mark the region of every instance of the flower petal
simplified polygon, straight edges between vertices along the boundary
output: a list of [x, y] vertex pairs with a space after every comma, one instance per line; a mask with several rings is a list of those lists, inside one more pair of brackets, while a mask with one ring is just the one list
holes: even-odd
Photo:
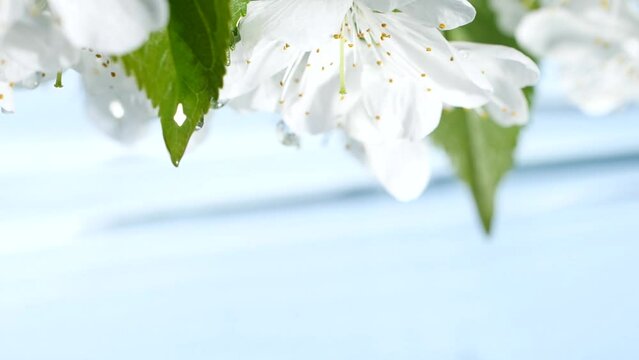
[[377, 11], [384, 12], [389, 12], [400, 8], [400, 7], [412, 2], [416, 0], [360, 0], [359, 2], [363, 3], [370, 8]]
[[347, 11], [352, 5], [351, 1], [339, 0], [263, 0], [248, 2], [247, 15], [240, 23], [240, 32], [242, 39], [249, 49], [263, 39], [280, 41], [301, 49], [308, 50], [313, 49], [329, 40], [332, 35], [340, 33], [342, 22]]
[[550, 7], [536, 11], [525, 17], [517, 30], [516, 35], [518, 42], [529, 51], [538, 56], [544, 56], [551, 55], [553, 51], [557, 50], [561, 51], [561, 47], [587, 44], [589, 46], [593, 44], [595, 39], [606, 40], [607, 32], [602, 32], [599, 27], [591, 25], [579, 16], [561, 8]]
[[76, 68], [82, 75], [83, 82], [87, 95], [86, 99], [87, 113], [90, 120], [100, 129], [112, 138], [124, 143], [131, 143], [140, 138], [147, 129], [150, 122], [157, 118], [157, 113], [144, 92], [140, 91], [134, 79], [125, 75], [125, 71], [120, 64], [109, 61], [103, 57], [98, 58], [92, 53], [85, 51], [82, 55], [80, 64]]
[[21, 81], [17, 78], [37, 72], [42, 72], [49, 74], [64, 70], [74, 65], [79, 59], [78, 50], [70, 44], [64, 34], [59, 31], [51, 18], [42, 15], [34, 17], [29, 16], [14, 24], [6, 34], [3, 43], [4, 53], [13, 68], [6, 76], [12, 81]]
[[97, 51], [115, 55], [125, 54], [134, 50], [143, 44], [147, 39], [150, 33], [160, 29], [166, 25], [169, 17], [169, 8], [166, 0], [104, 0], [98, 1], [76, 0], [48, 0], [51, 9], [60, 19], [61, 25], [68, 39], [78, 48], [91, 48]]
[[227, 69], [227, 73], [224, 80], [224, 87], [220, 95], [220, 99], [229, 99], [237, 97], [252, 91], [262, 84], [268, 81], [272, 81], [273, 76], [291, 65], [300, 52], [281, 42], [268, 40], [260, 41], [256, 46], [249, 49], [245, 45], [244, 41], [239, 42], [231, 54], [231, 64]]
[[391, 37], [381, 43], [381, 47], [388, 52], [384, 55], [384, 64], [395, 67], [394, 71], [403, 72], [407, 75], [419, 79], [424, 76], [434, 83], [435, 90], [440, 94], [443, 101], [446, 105], [470, 108], [481, 106], [487, 102], [486, 91], [490, 84], [479, 84], [468, 77], [455, 57], [455, 51], [439, 31], [427, 28], [406, 14], [394, 13], [390, 14], [367, 14], [378, 20], [374, 22], [386, 24], [385, 32]]
[[0, 110], [5, 113], [11, 113], [15, 111], [14, 105], [13, 92], [12, 86], [8, 83], [0, 82]]
[[415, 0], [399, 6], [399, 10], [413, 17], [427, 27], [438, 28], [442, 30], [450, 30], [469, 23], [473, 21], [477, 12], [472, 5], [466, 0]]
[[364, 144], [367, 162], [376, 177], [389, 193], [399, 201], [411, 201], [416, 199], [422, 195], [429, 182], [431, 176], [431, 172], [427, 147], [425, 143], [421, 142], [413, 142], [406, 140], [396, 140], [376, 145]]
[[493, 80], [493, 85], [495, 90], [493, 96], [492, 101], [485, 106], [494, 121], [502, 126], [525, 125], [529, 119], [529, 104], [522, 90], [514, 86], [505, 78], [501, 77]]
[[4, 35], [10, 28], [14, 23], [20, 20], [26, 11], [27, 6], [32, 1], [28, 0], [0, 0], [0, 41]]
[[540, 76], [540, 72], [539, 68], [535, 62], [523, 53], [513, 48], [500, 45], [494, 45], [466, 42], [452, 42], [451, 44], [457, 49], [466, 52], [467, 60], [475, 66], [482, 70], [486, 70], [490, 69], [491, 71], [485, 71], [489, 78], [495, 74], [504, 76], [510, 79], [513, 85], [520, 88], [535, 85], [538, 81]]
[[398, 139], [405, 139], [413, 141], [418, 141], [423, 139], [435, 129], [439, 123], [443, 106], [441, 100], [435, 92], [420, 87], [419, 83], [405, 78], [400, 78], [387, 79], [382, 77], [377, 69], [367, 66], [363, 74], [363, 87], [370, 90], [362, 93], [362, 104], [357, 111], [350, 114], [345, 129], [351, 137], [365, 143], [382, 142]]

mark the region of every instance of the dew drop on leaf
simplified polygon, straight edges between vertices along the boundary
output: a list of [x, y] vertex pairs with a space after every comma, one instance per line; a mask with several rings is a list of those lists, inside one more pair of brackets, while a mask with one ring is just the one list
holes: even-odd
[[195, 128], [195, 131], [200, 131], [205, 125], [205, 121], [204, 117], [201, 117], [201, 118], [198, 122]]
[[224, 105], [225, 107], [227, 102], [223, 101], [212, 100], [211, 103], [211, 108], [215, 110], [223, 109]]

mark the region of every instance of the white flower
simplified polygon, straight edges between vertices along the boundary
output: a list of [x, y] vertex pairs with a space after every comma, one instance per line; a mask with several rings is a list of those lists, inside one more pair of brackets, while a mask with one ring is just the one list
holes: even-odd
[[[89, 117], [109, 135], [126, 142], [133, 140], [141, 133], [149, 119], [155, 117], [151, 110], [148, 99], [140, 92], [132, 79], [126, 77], [120, 66], [112, 63], [109, 56], [125, 54], [141, 46], [152, 32], [165, 26], [168, 20], [168, 4], [166, 0], [106, 0], [100, 1], [78, 0], [0, 0], [0, 82], [33, 88], [42, 80], [51, 78], [58, 72], [73, 68], [81, 73], [88, 92], [87, 103]], [[3, 90], [5, 99], [2, 106], [5, 111], [13, 111], [12, 96], [12, 86], [4, 86]]]
[[548, 6], [525, 17], [517, 32], [517, 37], [521, 44], [536, 55], [545, 57], [559, 65], [561, 69], [561, 81], [569, 96], [581, 109], [590, 114], [604, 114], [619, 108], [626, 104], [639, 102], [639, 2], [635, 0], [580, 0], [558, 5]]
[[[481, 106], [491, 100], [486, 91], [490, 89], [490, 84], [477, 82], [467, 76], [455, 56], [456, 52], [439, 31], [466, 24], [474, 18], [475, 11], [466, 0], [395, 0], [267, 0], [249, 2], [247, 17], [240, 22], [241, 41], [234, 50], [222, 97], [232, 100], [231, 105], [238, 108], [281, 112], [286, 123], [294, 132], [302, 134], [318, 134], [341, 128], [354, 140], [362, 144], [370, 163], [383, 184], [398, 198], [407, 199], [417, 197], [427, 182], [427, 176], [414, 177], [423, 186], [399, 186], [405, 189], [390, 190], [397, 181], [392, 181], [380, 170], [391, 154], [397, 154], [392, 169], [401, 168], [400, 163], [406, 161], [406, 168], [416, 165], [414, 159], [426, 159], [421, 142], [438, 125], [443, 105], [471, 107]], [[428, 174], [428, 163], [420, 166]], [[415, 156], [404, 156], [412, 150]], [[378, 154], [383, 154], [383, 160], [378, 160]], [[397, 147], [409, 143], [417, 145]]]
[[164, 26], [168, 20], [168, 6], [165, 0], [111, 0], [97, 1], [75, 0], [0, 0], [0, 81], [19, 84], [39, 73], [48, 74], [61, 72], [78, 64], [82, 49], [93, 49], [107, 55], [117, 55], [129, 52], [142, 44], [152, 32]]
[[500, 30], [507, 34], [512, 35], [522, 19], [530, 10], [535, 0], [490, 0], [489, 3], [492, 10], [494, 11], [497, 18], [497, 25], [499, 26]]
[[265, 0], [249, 2], [247, 17], [240, 22], [241, 39], [234, 51], [222, 95], [236, 108], [274, 112], [280, 111], [286, 124], [297, 134], [320, 134], [336, 129], [342, 129], [360, 151], [360, 156], [390, 193], [402, 201], [417, 198], [426, 186], [430, 172], [425, 144], [421, 141], [437, 127], [443, 106], [474, 108], [486, 105], [489, 111], [498, 106], [500, 111], [496, 119], [506, 124], [524, 123], [527, 118], [527, 106], [522, 102], [521, 87], [529, 85], [528, 73], [519, 72], [521, 63], [537, 70], [530, 60], [501, 47], [491, 48], [475, 47], [471, 44], [458, 44], [464, 49], [457, 49], [444, 38], [440, 31], [466, 24], [474, 19], [475, 11], [466, 0], [313, 0]]

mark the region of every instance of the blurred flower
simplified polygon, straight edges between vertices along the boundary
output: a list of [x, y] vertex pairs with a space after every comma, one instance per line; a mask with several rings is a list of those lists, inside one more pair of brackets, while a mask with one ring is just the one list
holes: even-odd
[[[133, 80], [126, 77], [119, 65], [114, 65], [109, 56], [125, 54], [142, 45], [150, 33], [166, 25], [169, 17], [167, 0], [122, 0], [100, 1], [72, 0], [0, 0], [0, 82], [33, 89], [43, 80], [53, 78], [55, 74], [73, 68], [81, 72], [89, 95], [87, 102], [89, 117], [108, 134], [123, 141], [130, 141], [140, 133], [142, 124], [148, 122], [150, 110], [149, 101], [137, 88]], [[4, 90], [6, 100], [2, 103], [4, 111], [12, 111], [11, 86]]]
[[494, 11], [497, 18], [497, 24], [502, 31], [506, 34], [512, 35], [522, 19], [533, 7], [536, 3], [536, 0], [490, 0], [490, 8]]
[[17, 82], [36, 72], [48, 73], [66, 70], [78, 62], [81, 48], [93, 49], [106, 55], [118, 55], [132, 51], [143, 43], [151, 32], [164, 26], [168, 19], [168, 7], [165, 0], [115, 0], [111, 1], [57, 0], [40, 1], [34, 0], [0, 0], [0, 7], [3, 11], [0, 20], [0, 55], [5, 67], [0, 73], [0, 80]]
[[571, 99], [584, 111], [591, 114], [605, 114], [633, 102], [639, 102], [639, 0], [581, 0], [573, 2], [556, 2], [526, 16], [517, 31], [517, 38], [522, 45], [536, 55], [548, 58], [560, 66], [562, 83]]

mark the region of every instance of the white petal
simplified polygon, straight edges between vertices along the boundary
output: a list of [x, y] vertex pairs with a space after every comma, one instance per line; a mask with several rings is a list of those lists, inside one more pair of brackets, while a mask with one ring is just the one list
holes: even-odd
[[523, 53], [513, 48], [500, 45], [493, 45], [465, 42], [451, 42], [452, 45], [459, 50], [465, 51], [468, 57], [466, 60], [486, 73], [489, 77], [494, 74], [500, 74], [508, 78], [514, 86], [521, 88], [534, 85], [538, 82], [540, 76], [540, 72], [539, 68], [535, 62]]
[[382, 48], [392, 54], [384, 60], [386, 64], [395, 66], [397, 70], [404, 69], [407, 75], [418, 79], [424, 74], [435, 84], [442, 99], [447, 105], [460, 107], [473, 108], [484, 104], [489, 100], [484, 93], [489, 84], [478, 84], [464, 72], [455, 56], [455, 51], [439, 31], [427, 28], [407, 15], [394, 13], [392, 14], [371, 14], [379, 21], [387, 24], [387, 31], [392, 37], [382, 42]]
[[274, 113], [278, 111], [278, 101], [281, 95], [281, 87], [275, 79], [268, 81], [266, 81], [256, 88], [249, 92], [243, 94], [237, 97], [232, 98], [227, 104], [239, 112], [252, 111], [256, 111]]
[[453, 42], [452, 45], [459, 50], [460, 63], [466, 72], [475, 79], [484, 78], [480, 81], [488, 81], [491, 85], [490, 97], [491, 101], [486, 107], [496, 122], [504, 126], [523, 125], [528, 121], [528, 103], [521, 89], [535, 84], [539, 77], [539, 70], [536, 64], [526, 56], [515, 49], [503, 46], [461, 42]]
[[403, 12], [413, 17], [424, 25], [429, 27], [438, 28], [442, 30], [446, 30], [453, 29], [471, 22], [475, 18], [476, 12], [473, 6], [467, 0], [414, 0], [404, 5], [400, 5], [399, 9]]
[[0, 111], [7, 113], [11, 113], [15, 111], [14, 105], [13, 90], [10, 84], [4, 82], [0, 82]]
[[547, 8], [532, 13], [524, 18], [516, 33], [517, 41], [529, 51], [538, 56], [545, 56], [565, 46], [572, 46], [582, 44], [592, 45], [595, 39], [606, 40], [607, 32], [602, 32], [601, 29], [588, 23], [577, 15], [560, 8]]
[[405, 5], [414, 1], [415, 0], [360, 0], [359, 2], [363, 3], [370, 8], [377, 11], [384, 12], [389, 12], [399, 8]]
[[521, 20], [527, 13], [529, 11], [523, 1], [517, 0], [490, 0], [489, 2], [490, 6], [497, 18], [498, 25], [501, 31], [507, 34], [514, 34], [515, 31]]
[[386, 79], [375, 75], [375, 69], [366, 69], [363, 75], [363, 87], [368, 90], [363, 92], [361, 109], [350, 114], [345, 128], [351, 137], [366, 143], [381, 142], [398, 139], [405, 139], [413, 141], [422, 140], [436, 128], [441, 117], [442, 107], [442, 102], [435, 92], [420, 87], [418, 83], [409, 79], [401, 78]]
[[146, 131], [150, 122], [157, 118], [157, 114], [146, 95], [138, 88], [134, 79], [126, 76], [121, 64], [110, 61], [100, 54], [99, 58], [85, 50], [80, 65], [76, 68], [82, 75], [83, 82], [87, 95], [86, 99], [87, 113], [90, 120], [100, 129], [111, 137], [124, 143], [130, 143], [140, 138]]
[[11, 27], [14, 23], [21, 19], [25, 12], [27, 7], [31, 2], [31, 0], [0, 0], [0, 41], [4, 35]]
[[[5, 55], [15, 68], [20, 70], [21, 75], [34, 73], [39, 71], [48, 74], [63, 70], [72, 66], [79, 60], [78, 50], [68, 42], [67, 38], [58, 29], [51, 18], [41, 15], [34, 17], [29, 16], [14, 24], [5, 36], [3, 46]], [[19, 79], [10, 79], [14, 81]]]
[[322, 71], [320, 63], [316, 62], [308, 69], [306, 65], [311, 61], [309, 56], [306, 61], [301, 61], [288, 79], [284, 83], [281, 107], [284, 120], [293, 132], [300, 134], [319, 134], [333, 130], [337, 125], [341, 116], [347, 111], [351, 102], [340, 103], [340, 79], [337, 71], [331, 70]]
[[7, 54], [0, 52], [0, 82], [9, 82], [18, 83], [31, 78], [35, 76], [34, 68], [38, 67], [27, 63], [26, 67], [16, 62], [9, 58]]
[[393, 197], [400, 201], [411, 201], [416, 199], [421, 196], [427, 186], [431, 176], [431, 172], [427, 148], [423, 142], [413, 142], [405, 140], [397, 140], [381, 144], [374, 145], [364, 144], [366, 156], [369, 165], [375, 175], [380, 182]]
[[75, 46], [81, 48], [91, 48], [101, 52], [116, 55], [127, 53], [136, 49], [146, 41], [151, 32], [161, 29], [167, 24], [169, 13], [167, 0], [52, 0], [48, 0], [49, 5], [54, 13], [60, 18], [61, 25], [66, 35]]
[[345, 76], [343, 90], [340, 74], [340, 39], [331, 38], [329, 41], [298, 59], [298, 64], [282, 79], [282, 102], [281, 106], [285, 121], [294, 132], [316, 134], [332, 130], [340, 124], [358, 100], [362, 90], [361, 83], [361, 72], [352, 66], [355, 60], [355, 52], [344, 44], [344, 64]]
[[313, 49], [329, 40], [332, 35], [340, 33], [342, 22], [347, 11], [352, 5], [351, 1], [338, 0], [262, 0], [248, 2], [247, 15], [240, 23], [240, 32], [242, 39], [249, 48], [263, 39], [277, 40], [287, 43], [297, 48], [308, 50]]
[[522, 90], [514, 86], [506, 78], [500, 78], [493, 81], [495, 91], [492, 100], [486, 107], [490, 114], [492, 119], [499, 124], [506, 127], [516, 125], [525, 125], [529, 119], [529, 104]]
[[231, 64], [227, 69], [227, 73], [224, 80], [224, 87], [220, 95], [220, 99], [231, 99], [253, 91], [259, 86], [268, 81], [271, 81], [275, 74], [279, 73], [287, 67], [291, 66], [299, 52], [298, 50], [278, 41], [265, 40], [260, 42], [251, 49], [246, 49], [244, 41], [239, 42], [231, 54]]

